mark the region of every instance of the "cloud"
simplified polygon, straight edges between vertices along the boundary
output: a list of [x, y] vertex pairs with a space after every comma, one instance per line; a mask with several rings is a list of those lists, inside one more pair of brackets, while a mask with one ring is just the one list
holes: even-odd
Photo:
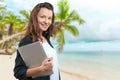
[[[64, 47], [63, 53], [64, 52], [74, 52], [87, 51], [120, 51], [120, 47], [118, 46], [120, 46], [120, 42], [118, 41], [108, 41], [110, 42], [106, 41], [108, 42], [90, 42], [88, 43], [84, 42], [76, 43], [66, 44]], [[73, 46], [74, 46], [74, 47], [73, 48]]]
[[37, 4], [43, 2], [49, 2], [54, 5], [56, 5], [57, 1], [49, 0], [5, 0], [5, 2], [9, 10], [15, 12], [19, 12], [19, 11], [24, 9], [25, 10], [32, 10], [33, 7]]
[[[79, 10], [79, 13], [86, 22], [85, 25], [81, 26], [78, 26], [82, 28], [77, 28], [80, 30], [81, 34], [79, 38], [79, 40], [84, 40], [89, 41], [94, 40], [92, 41], [97, 40], [120, 40], [120, 23], [119, 25], [120, 21], [120, 10], [118, 9], [120, 2], [119, 0], [103, 0], [105, 1], [101, 0], [92, 0], [92, 1], [90, 0], [90, 2], [88, 1], [88, 3], [84, 4], [83, 5], [82, 2], [84, 2], [85, 3], [87, 0], [82, 0], [81, 4], [82, 4], [82, 5]], [[102, 5], [97, 4], [99, 3]], [[101, 4], [104, 3], [103, 5]], [[105, 4], [107, 5], [104, 5]]]
[[[81, 36], [77, 37], [77, 40], [85, 39], [86, 40], [117, 40], [119, 39], [120, 41], [120, 35], [119, 37], [120, 31], [120, 10], [118, 8], [120, 7], [119, 3], [120, 5], [120, 0], [73, 0], [75, 1], [71, 0], [68, 0], [70, 5], [70, 9], [72, 10], [75, 9], [86, 22], [84, 25], [78, 25], [77, 23], [77, 26], [80, 31], [80, 35]], [[5, 0], [5, 2], [10, 10], [16, 12], [22, 9], [27, 10], [32, 10], [32, 9], [37, 3], [42, 2], [46, 2], [44, 1], [50, 2], [54, 7], [56, 12], [57, 8], [57, 2], [60, 0], [53, 0], [55, 1], [51, 0]], [[68, 37], [72, 38], [74, 37], [70, 36]]]

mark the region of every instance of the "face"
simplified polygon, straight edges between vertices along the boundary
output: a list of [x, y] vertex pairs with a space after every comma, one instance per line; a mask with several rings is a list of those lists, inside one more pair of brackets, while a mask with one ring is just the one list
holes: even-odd
[[37, 16], [37, 20], [38, 20], [39, 27], [42, 31], [46, 31], [48, 29], [52, 22], [52, 18], [53, 14], [52, 15], [52, 10], [50, 10], [46, 8], [41, 8]]

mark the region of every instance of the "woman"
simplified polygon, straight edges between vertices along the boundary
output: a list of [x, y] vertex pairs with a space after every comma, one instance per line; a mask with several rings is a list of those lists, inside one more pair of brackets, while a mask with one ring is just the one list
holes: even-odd
[[[30, 15], [30, 17], [27, 28], [25, 36], [20, 42], [19, 45], [19, 47], [25, 45], [38, 41], [40, 41], [41, 42], [46, 53], [49, 57], [43, 61], [41, 65], [37, 67], [31, 68], [27, 67], [23, 60], [19, 52], [20, 51], [17, 51], [17, 55], [15, 60], [14, 75], [17, 79], [22, 80], [60, 80], [58, 66], [56, 52], [52, 46], [50, 42], [50, 37], [52, 34], [54, 19], [54, 14], [53, 7], [50, 3], [44, 2], [46, 3], [40, 3], [35, 6], [32, 11]], [[47, 71], [48, 70], [53, 70], [53, 74], [51, 75], [39, 77], [33, 78], [31, 77], [33, 76], [41, 72], [41, 73], [45, 71]]]

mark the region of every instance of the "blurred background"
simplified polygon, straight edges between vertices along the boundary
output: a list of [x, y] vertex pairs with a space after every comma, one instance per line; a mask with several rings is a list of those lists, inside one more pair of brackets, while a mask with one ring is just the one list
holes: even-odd
[[[81, 79], [78, 80], [83, 80], [82, 77], [85, 80], [119, 80], [120, 78], [119, 73], [120, 75], [120, 62], [119, 64], [120, 56], [120, 11], [119, 9], [120, 5], [120, 0], [0, 0], [0, 54], [12, 54], [16, 51], [18, 42], [23, 36], [29, 17], [29, 14], [32, 9], [37, 3], [44, 2], [49, 2], [54, 5], [55, 17], [55, 29], [59, 31], [54, 35], [54, 38], [51, 38], [52, 43], [55, 47], [58, 52], [58, 58], [60, 66], [60, 70], [63, 72], [69, 74], [73, 74], [70, 76], [76, 76], [80, 78]], [[58, 26], [61, 22], [64, 23], [62, 26]]]

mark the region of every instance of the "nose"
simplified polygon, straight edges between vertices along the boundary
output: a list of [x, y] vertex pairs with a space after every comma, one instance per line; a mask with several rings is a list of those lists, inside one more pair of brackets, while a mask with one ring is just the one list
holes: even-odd
[[47, 18], [45, 18], [45, 22], [48, 23], [49, 23], [49, 19]]

